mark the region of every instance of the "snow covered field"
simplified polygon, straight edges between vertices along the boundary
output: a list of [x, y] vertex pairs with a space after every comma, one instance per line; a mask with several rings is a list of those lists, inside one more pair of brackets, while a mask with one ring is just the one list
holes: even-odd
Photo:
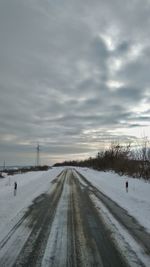
[[[100, 172], [93, 170], [85, 168], [75, 168], [78, 170], [94, 185], [101, 191], [127, 210], [134, 217], [150, 232], [150, 183], [147, 183], [142, 180], [129, 178], [124, 176], [120, 176], [114, 173], [108, 172]], [[22, 210], [28, 207], [32, 202], [32, 200], [42, 193], [47, 191], [51, 186], [50, 182], [58, 175], [63, 168], [53, 168], [48, 171], [42, 172], [31, 172], [24, 174], [19, 174], [12, 176], [8, 176], [4, 179], [0, 179], [0, 233], [4, 226], [12, 219]], [[13, 191], [14, 181], [17, 181], [18, 186], [17, 195], [15, 198], [13, 195]], [[129, 190], [127, 194], [125, 187], [125, 183], [127, 179], [129, 183]]]
[[[150, 231], [150, 183], [146, 182], [142, 180], [130, 178], [125, 176], [120, 176], [114, 173], [108, 172], [101, 172], [85, 168], [77, 168], [87, 179], [101, 191], [106, 195], [119, 204], [119, 205], [127, 210], [129, 214], [130, 214], [137, 219], [140, 223], [142, 225], [146, 228], [149, 233]], [[129, 187], [128, 194], [126, 191], [125, 187], [125, 183], [128, 179]]]
[[[0, 266], [12, 267], [24, 244], [28, 244], [32, 247], [29, 241], [27, 243], [27, 238], [31, 235], [31, 241], [35, 231], [31, 234], [32, 227], [27, 227], [29, 220], [22, 220], [23, 216], [27, 211], [29, 206], [34, 203], [35, 204], [34, 200], [42, 194], [48, 192], [54, 192], [48, 201], [49, 213], [46, 205], [41, 203], [46, 203], [46, 199], [36, 203], [37, 211], [37, 216], [44, 207], [44, 214], [48, 214], [47, 226], [51, 220], [49, 237], [41, 266], [46, 266], [45, 261], [49, 266], [53, 252], [66, 251], [64, 255], [64, 261], [68, 261], [66, 256], [77, 248], [73, 246], [68, 253], [68, 244], [70, 244], [67, 238], [73, 238], [73, 243], [82, 239], [82, 235], [78, 236], [80, 226], [84, 227], [81, 220], [76, 230], [73, 224], [79, 213], [78, 209], [80, 205], [81, 213], [85, 213], [86, 207], [84, 200], [85, 192], [92, 200], [92, 205], [97, 207], [97, 210], [103, 218], [104, 223], [111, 232], [111, 237], [121, 250], [125, 258], [131, 261], [133, 267], [149, 266], [149, 250], [150, 246], [149, 239], [148, 232], [144, 237], [141, 232], [141, 238], [143, 238], [148, 246], [148, 250], [146, 254], [142, 244], [138, 243], [132, 234], [132, 230], [138, 228], [138, 223], [130, 224], [131, 232], [116, 219], [106, 205], [99, 198], [94, 191], [95, 189], [107, 196], [123, 208], [145, 228], [150, 234], [150, 184], [142, 180], [120, 176], [111, 172], [99, 172], [91, 169], [83, 168], [75, 168], [78, 172], [70, 170], [64, 171], [62, 175], [56, 181], [56, 177], [64, 168], [53, 168], [48, 171], [38, 172], [29, 172], [24, 174], [20, 174], [12, 176], [7, 176], [3, 179], [0, 179], [0, 257], [2, 261]], [[18, 185], [17, 195], [14, 197], [14, 182], [16, 181]], [[37, 217], [33, 217], [39, 228], [44, 230], [41, 225], [41, 221], [36, 222]], [[129, 185], [129, 189], [126, 193], [125, 183], [128, 179]], [[76, 207], [73, 211], [74, 204], [72, 196], [74, 196], [74, 200], [81, 199], [76, 203]], [[64, 241], [61, 245], [59, 234], [66, 242], [64, 247]], [[91, 209], [91, 217], [94, 219], [95, 214]], [[85, 223], [88, 218], [88, 211], [85, 218]], [[72, 230], [68, 230], [68, 222]], [[62, 259], [60, 257], [60, 262], [59, 266], [61, 266]], [[85, 204], [82, 210], [82, 203]], [[46, 250], [51, 251], [50, 255]], [[145, 232], [143, 228], [139, 230]], [[77, 185], [80, 180], [80, 186]], [[56, 201], [52, 202], [55, 197]], [[55, 242], [51, 241], [55, 238]], [[73, 231], [68, 234], [68, 231]], [[56, 243], [59, 245], [55, 247]], [[30, 266], [36, 266], [34, 264]], [[61, 182], [63, 186], [61, 187]]]
[[[0, 238], [4, 235], [14, 222], [14, 220], [18, 221], [18, 217], [21, 217], [25, 211], [28, 206], [31, 205], [33, 199], [40, 195], [40, 194], [44, 193], [50, 189], [52, 179], [53, 179], [60, 173], [61, 169], [59, 168], [53, 168], [55, 169], [51, 169], [48, 171], [30, 172], [23, 174], [19, 174], [12, 176], [8, 176], [3, 179], [0, 179]], [[18, 185], [17, 194], [15, 198], [14, 194], [14, 182], [16, 181]]]

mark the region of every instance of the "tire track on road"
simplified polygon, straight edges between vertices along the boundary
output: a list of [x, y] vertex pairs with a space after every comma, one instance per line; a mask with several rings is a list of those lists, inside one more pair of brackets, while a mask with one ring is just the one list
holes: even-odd
[[117, 221], [119, 221], [121, 225], [123, 225], [134, 239], [141, 244], [141, 245], [144, 249], [145, 253], [147, 253], [149, 256], [150, 254], [150, 235], [143, 226], [141, 226], [139, 222], [133, 217], [130, 215], [128, 213], [125, 209], [121, 207], [114, 201], [107, 196], [99, 190], [93, 185], [79, 172], [75, 170], [74, 170], [84, 183], [87, 184], [88, 187], [85, 189], [87, 190], [95, 195], [107, 208]]
[[[106, 227], [90, 197], [89, 189], [82, 185], [72, 169], [66, 169], [58, 176], [53, 181], [53, 190], [48, 194], [40, 195], [29, 208], [25, 215], [28, 219], [28, 238], [15, 262], [11, 264], [11, 250], [7, 251], [3, 258], [1, 267], [51, 267], [123, 267], [130, 267], [120, 252], [116, 247], [111, 238], [111, 233]], [[15, 241], [13, 244], [16, 246]], [[9, 239], [6, 243], [9, 243]]]
[[57, 206], [58, 203], [62, 193], [66, 174], [65, 170], [59, 177], [57, 181], [56, 182], [56, 187], [50, 195], [45, 195], [45, 198], [39, 203], [37, 203], [36, 208], [33, 204], [30, 221], [30, 225], [34, 224], [33, 230], [32, 231], [18, 258], [13, 266], [14, 267], [23, 266], [21, 267], [37, 266], [41, 266], [42, 259], [44, 254], [51, 227], [55, 214]]
[[79, 252], [81, 256], [79, 259], [79, 266], [86, 266], [109, 267], [125, 267], [129, 266], [120, 251], [116, 247], [111, 238], [111, 234], [101, 219], [95, 206], [91, 200], [88, 191], [84, 190], [79, 181], [77, 177], [73, 175], [73, 178], [75, 190], [75, 200], [78, 211], [81, 224], [78, 224], [80, 228], [82, 225], [82, 233], [83, 231], [82, 238], [80, 234], [79, 236], [77, 230], [77, 238], [80, 244], [79, 248]]
[[[63, 175], [65, 175], [65, 172], [61, 173], [51, 182], [52, 186], [47, 194], [42, 194], [33, 200], [33, 203], [21, 217], [21, 213], [19, 218], [14, 225], [1, 241], [0, 244], [0, 267], [11, 267], [17, 265], [19, 261], [22, 262], [23, 260], [23, 254], [24, 254], [23, 250], [28, 247], [28, 253], [25, 255], [29, 255], [31, 253], [32, 249], [31, 249], [32, 245], [36, 243], [36, 240], [41, 230], [42, 223], [47, 215], [47, 210], [50, 203], [54, 203], [58, 197], [54, 197], [55, 193], [55, 190], [61, 191], [61, 187], [63, 182]], [[36, 235], [34, 236], [35, 231]], [[29, 242], [30, 244], [31, 246], [29, 246]]]

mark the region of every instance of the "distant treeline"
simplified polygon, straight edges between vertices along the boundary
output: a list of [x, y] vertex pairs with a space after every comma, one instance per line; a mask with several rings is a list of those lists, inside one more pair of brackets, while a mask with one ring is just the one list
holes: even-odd
[[6, 168], [0, 172], [0, 178], [3, 178], [3, 174], [1, 173], [7, 173], [7, 175], [12, 175], [20, 173], [24, 173], [32, 171], [45, 171], [49, 169], [50, 167], [46, 165], [42, 166], [38, 166], [24, 167], [18, 168], [20, 167], [16, 168], [8, 169]]
[[125, 175], [134, 177], [139, 178], [143, 178], [147, 180], [150, 179], [150, 149], [147, 142], [145, 142], [141, 149], [137, 149], [135, 150], [131, 149], [131, 145], [130, 144], [125, 146], [123, 145], [117, 144], [111, 144], [111, 146], [107, 149], [98, 153], [95, 157], [91, 157], [85, 160], [80, 161], [76, 160], [72, 161], [65, 161], [61, 163], [57, 163], [53, 166], [75, 166], [92, 168], [97, 170], [104, 171], [113, 171], [119, 174], [120, 175]]

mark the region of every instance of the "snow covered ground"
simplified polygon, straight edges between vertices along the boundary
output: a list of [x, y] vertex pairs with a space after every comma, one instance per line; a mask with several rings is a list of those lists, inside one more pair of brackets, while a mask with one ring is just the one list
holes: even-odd
[[[43, 193], [49, 191], [52, 187], [52, 180], [65, 168], [53, 168], [48, 171], [40, 172], [29, 172], [24, 174], [20, 174], [12, 176], [8, 176], [3, 179], [0, 179], [0, 241], [5, 237], [7, 238], [7, 233], [10, 232], [13, 227], [21, 218], [34, 199]], [[113, 200], [126, 210], [127, 210], [130, 215], [138, 220], [140, 224], [146, 228], [149, 233], [150, 231], [150, 184], [142, 180], [130, 178], [123, 176], [118, 176], [117, 174], [110, 172], [100, 172], [85, 168], [76, 168], [85, 178], [107, 196]], [[109, 227], [110, 227], [112, 238], [115, 239], [124, 252], [125, 256], [129, 258], [129, 251], [133, 254], [134, 251], [146, 266], [149, 266], [149, 259], [142, 249], [131, 237], [127, 232], [115, 219], [109, 212], [105, 206], [93, 195], [92, 200], [100, 211]], [[68, 192], [64, 187], [64, 191], [59, 203], [57, 211], [61, 214], [62, 205], [65, 203]], [[24, 226], [18, 228], [18, 232], [21, 231], [25, 238], [25, 242], [27, 237], [30, 233]], [[16, 181], [18, 185], [17, 195], [14, 197], [14, 182]], [[140, 266], [136, 263], [135, 256], [130, 254], [130, 258], [133, 258], [133, 262], [135, 262], [135, 266]], [[129, 189], [126, 193], [125, 182], [128, 180], [129, 185]], [[53, 227], [55, 226], [55, 220], [50, 237], [55, 234], [55, 228], [53, 231]], [[130, 244], [133, 250], [128, 249], [128, 244]], [[48, 243], [48, 248], [54, 244]], [[20, 237], [20, 233], [15, 235]], [[67, 220], [67, 215], [66, 214], [66, 218], [61, 218]], [[18, 239], [16, 239], [19, 247]], [[126, 241], [127, 247], [124, 244]], [[45, 262], [45, 257], [42, 262]]]
[[[150, 183], [146, 182], [145, 181], [141, 179], [141, 180], [124, 176], [120, 176], [115, 173], [109, 172], [101, 172], [90, 169], [84, 168], [75, 168], [83, 175], [95, 186], [106, 195], [119, 204], [119, 205], [127, 210], [129, 214], [130, 214], [137, 219], [140, 223], [140, 224], [146, 228], [149, 233], [150, 231]], [[129, 187], [128, 193], [127, 194], [125, 187], [125, 183], [128, 179]]]
[[[51, 181], [60, 173], [61, 169], [59, 168], [53, 168], [48, 171], [30, 172], [23, 174], [19, 174], [12, 176], [8, 176], [3, 179], [0, 179], [0, 240], [6, 231], [7, 232], [10, 229], [14, 223], [15, 219], [17, 221], [23, 214], [28, 206], [32, 203], [32, 200], [41, 194], [44, 193], [49, 190], [51, 185]], [[16, 181], [18, 185], [17, 194], [18, 195], [14, 196], [14, 182]]]
[[[108, 172], [101, 172], [90, 169], [84, 168], [75, 168], [78, 170], [94, 185], [101, 191], [127, 210], [129, 214], [136, 218], [140, 223], [142, 225], [150, 232], [150, 184], [142, 180], [137, 179], [129, 178], [125, 176], [120, 176], [114, 173]], [[48, 171], [42, 172], [31, 172], [23, 174], [19, 174], [12, 176], [8, 176], [4, 179], [0, 179], [0, 232], [6, 224], [18, 214], [22, 210], [26, 208], [31, 204], [33, 199], [42, 193], [47, 191], [51, 186], [50, 182], [60, 173], [63, 168], [53, 168]], [[14, 181], [17, 181], [18, 186], [17, 195], [15, 198], [13, 195], [13, 191]], [[129, 185], [129, 190], [127, 194], [125, 187], [125, 183], [128, 179]]]

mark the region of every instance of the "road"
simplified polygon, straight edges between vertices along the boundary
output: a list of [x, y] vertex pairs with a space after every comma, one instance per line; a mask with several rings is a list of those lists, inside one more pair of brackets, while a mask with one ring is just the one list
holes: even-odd
[[[143, 247], [148, 255], [150, 248], [149, 236], [139, 224], [120, 207], [110, 199], [104, 195], [90, 183], [79, 173], [72, 169], [66, 169], [59, 174], [52, 182], [51, 190], [47, 193], [41, 195], [35, 199], [33, 203], [25, 213], [0, 243], [0, 267], [19, 267], [17, 266], [27, 267], [39, 266], [46, 267], [63, 267], [67, 266], [74, 267], [82, 266], [117, 267], [133, 267], [132, 263], [124, 257], [122, 252], [112, 239], [110, 229], [108, 229], [99, 211], [94, 204], [91, 198], [91, 194], [94, 194], [99, 200], [103, 202], [113, 215], [126, 229]], [[144, 266], [139, 260], [136, 266]]]

